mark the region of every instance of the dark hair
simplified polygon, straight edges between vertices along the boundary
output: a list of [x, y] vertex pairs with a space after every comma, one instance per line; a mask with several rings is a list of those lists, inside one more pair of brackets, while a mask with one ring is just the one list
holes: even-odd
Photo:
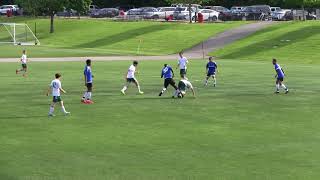
[[214, 58], [211, 56], [210, 55], [209, 60], [212, 60]]
[[89, 67], [91, 65], [91, 61], [92, 60], [88, 59], [87, 58], [86, 63]]
[[273, 58], [273, 61], [277, 62], [277, 59]]
[[164, 67], [167, 67], [168, 65], [169, 64], [164, 64]]
[[138, 61], [133, 61], [134, 66], [135, 65], [138, 65]]
[[60, 73], [56, 73], [55, 76], [56, 80], [57, 79], [61, 77], [61, 74]]

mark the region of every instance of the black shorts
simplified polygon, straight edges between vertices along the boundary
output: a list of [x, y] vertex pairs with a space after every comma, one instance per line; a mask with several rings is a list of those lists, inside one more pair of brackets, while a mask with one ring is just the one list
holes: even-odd
[[22, 68], [27, 69], [27, 64], [22, 64]]
[[207, 77], [215, 76], [215, 72], [211, 73], [213, 72], [208, 72], [207, 75]]
[[127, 82], [130, 83], [136, 83], [136, 79], [134, 78], [127, 78]]
[[180, 81], [178, 85], [178, 89], [181, 91], [186, 91], [186, 87], [187, 88], [184, 82], [182, 81]]
[[181, 76], [185, 76], [187, 74], [187, 70], [185, 69], [180, 69], [180, 74]]
[[88, 90], [88, 91], [92, 91], [93, 83], [87, 83], [86, 86]]
[[171, 78], [168, 78], [164, 80], [164, 87], [167, 88], [168, 88], [169, 85], [173, 86], [176, 90], [177, 89], [175, 81]]
[[63, 101], [62, 100], [60, 96], [53, 96], [53, 102], [55, 103]]
[[280, 79], [278, 76], [277, 81], [283, 82], [281, 81], [284, 81], [284, 78], [283, 77], [281, 78]]

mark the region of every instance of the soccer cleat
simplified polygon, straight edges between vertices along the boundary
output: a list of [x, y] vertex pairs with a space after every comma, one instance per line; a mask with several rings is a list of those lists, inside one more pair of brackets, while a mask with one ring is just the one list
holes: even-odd
[[66, 116], [72, 114], [69, 112], [65, 112], [64, 115]]
[[86, 100], [85, 99], [81, 99], [81, 103], [85, 103]]
[[279, 94], [281, 92], [277, 91], [276, 90], [275, 94]]
[[216, 87], [216, 84], [212, 85], [215, 87]]
[[88, 99], [89, 100], [85, 100], [85, 104], [94, 104], [94, 102], [93, 101]]
[[289, 92], [288, 88], [285, 93], [286, 94], [290, 93]]
[[159, 96], [162, 96], [163, 93], [161, 92], [160, 91]]
[[172, 96], [173, 100], [175, 97], [176, 96]]
[[144, 94], [144, 92], [140, 91], [139, 94]]
[[123, 95], [127, 95], [126, 94], [122, 89], [121, 92]]

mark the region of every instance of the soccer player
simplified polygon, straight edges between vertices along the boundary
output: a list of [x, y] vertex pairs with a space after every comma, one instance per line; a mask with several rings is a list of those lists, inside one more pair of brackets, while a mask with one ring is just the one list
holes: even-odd
[[48, 96], [51, 90], [53, 98], [53, 100], [50, 107], [49, 114], [47, 115], [52, 116], [54, 116], [54, 114], [53, 114], [56, 103], [60, 103], [63, 113], [66, 115], [70, 114], [70, 112], [67, 112], [64, 106], [64, 104], [61, 98], [60, 93], [61, 92], [66, 93], [66, 92], [62, 87], [60, 79], [61, 78], [61, 74], [57, 73], [56, 75], [55, 73], [55, 78], [51, 83], [49, 87], [46, 95]]
[[86, 61], [86, 65], [84, 71], [85, 86], [87, 87], [87, 91], [84, 94], [82, 98], [81, 102], [87, 104], [93, 104], [92, 97], [93, 81], [93, 77], [92, 73], [91, 66], [92, 61], [89, 59], [87, 60]]
[[178, 85], [178, 89], [176, 91], [174, 96], [173, 97], [173, 98], [177, 97], [179, 98], [183, 98], [186, 94], [186, 93], [189, 88], [192, 92], [194, 97], [195, 97], [195, 91], [192, 84], [185, 78], [182, 78], [179, 83]]
[[216, 77], [216, 72], [218, 67], [216, 62], [213, 61], [213, 57], [209, 57], [209, 61], [206, 66], [206, 70], [207, 76], [205, 80], [205, 86], [209, 85], [208, 84], [208, 80], [212, 77], [213, 79], [214, 87], [216, 87], [216, 82], [217, 84]]
[[180, 60], [179, 58], [177, 69], [179, 68], [180, 70], [180, 76], [184, 78], [185, 78], [187, 73], [187, 68], [188, 60], [187, 58], [183, 56], [183, 52], [180, 52], [179, 54]]
[[143, 94], [145, 93], [141, 91], [139, 83], [135, 77], [135, 73], [137, 72], [138, 61], [133, 61], [133, 63], [129, 68], [125, 76], [126, 78], [126, 83], [121, 91], [121, 92], [124, 96], [126, 94], [125, 92], [130, 84], [133, 83], [137, 86], [139, 93], [139, 94]]
[[162, 90], [159, 95], [159, 96], [163, 96], [162, 95], [167, 89], [169, 85], [170, 85], [175, 88], [176, 91], [178, 88], [175, 83], [174, 79], [172, 78], [174, 78], [174, 74], [173, 69], [169, 66], [167, 65], [169, 64], [164, 64], [164, 68], [162, 69], [161, 78], [164, 78], [164, 86]]
[[280, 88], [282, 88], [287, 92], [285, 92], [286, 94], [289, 93], [289, 90], [283, 83], [285, 75], [284, 71], [283, 70], [279, 64], [277, 64], [277, 60], [275, 59], [274, 58], [272, 62], [275, 68], [275, 70], [277, 74], [275, 75], [276, 81], [276, 92], [274, 93], [279, 94], [280, 92]]
[[23, 52], [22, 56], [20, 60], [21, 61], [22, 69], [18, 69], [16, 70], [16, 74], [21, 73], [19, 72], [24, 72], [23, 75], [25, 78], [27, 75], [27, 65], [28, 59], [26, 54], [26, 50], [23, 50]]

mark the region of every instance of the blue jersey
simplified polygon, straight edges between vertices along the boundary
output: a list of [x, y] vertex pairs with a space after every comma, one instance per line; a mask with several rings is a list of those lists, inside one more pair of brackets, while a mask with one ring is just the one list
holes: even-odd
[[218, 65], [214, 62], [211, 62], [211, 61], [207, 63], [206, 68], [208, 69], [208, 73], [212, 74], [216, 72], [217, 66]]
[[93, 82], [93, 78], [91, 68], [90, 66], [86, 66], [84, 70], [84, 74], [86, 78], [86, 83], [92, 83]]
[[163, 68], [162, 71], [161, 78], [167, 79], [172, 78], [173, 78], [173, 71], [171, 67], [169, 66], [167, 66]]
[[280, 78], [284, 78], [285, 75], [280, 65], [276, 64], [275, 65], [275, 70], [277, 74], [277, 77]]

